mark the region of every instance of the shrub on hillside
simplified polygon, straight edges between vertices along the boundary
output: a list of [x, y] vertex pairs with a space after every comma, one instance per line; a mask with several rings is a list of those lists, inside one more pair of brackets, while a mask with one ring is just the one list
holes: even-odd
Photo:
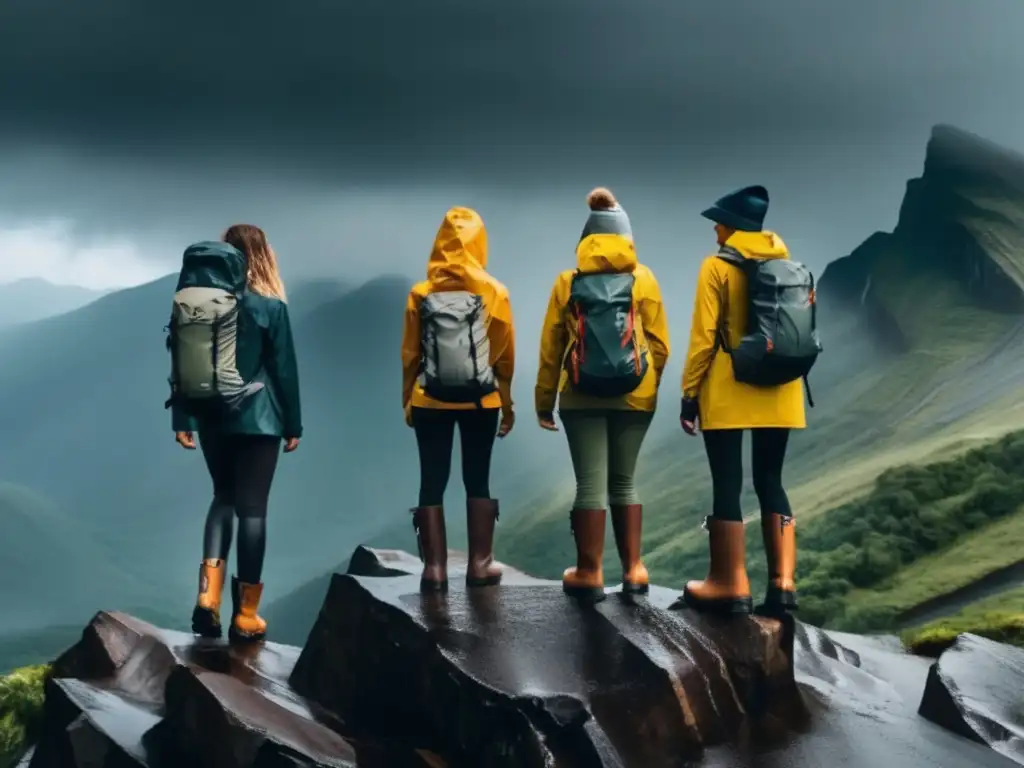
[[27, 748], [36, 741], [41, 720], [44, 686], [49, 670], [49, 666], [41, 665], [19, 669], [0, 679], [0, 768], [11, 768], [16, 765]]
[[840, 623], [844, 628], [859, 631], [887, 628], [895, 617], [891, 609], [862, 610], [846, 614], [842, 597], [852, 588], [876, 587], [912, 561], [953, 544], [961, 536], [1015, 512], [1024, 502], [1024, 482], [1019, 469], [1024, 463], [1024, 433], [1013, 433], [994, 443], [973, 450], [955, 459], [926, 466], [892, 468], [881, 475], [870, 495], [825, 514], [801, 528], [800, 565], [801, 615], [805, 620], [825, 625]]

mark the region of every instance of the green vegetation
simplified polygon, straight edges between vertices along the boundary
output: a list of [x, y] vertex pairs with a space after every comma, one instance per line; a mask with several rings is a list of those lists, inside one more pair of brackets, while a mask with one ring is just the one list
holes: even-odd
[[44, 687], [49, 668], [45, 666], [33, 666], [20, 669], [0, 679], [0, 768], [12, 768], [31, 744], [35, 743], [39, 735], [44, 695]]
[[968, 632], [998, 641], [1024, 647], [1024, 588], [1019, 588], [977, 603], [958, 614], [903, 633], [902, 639], [906, 647], [915, 653], [930, 656], [936, 656], [954, 643], [958, 635]]
[[921, 558], [900, 570], [894, 577], [875, 589], [854, 589], [844, 598], [849, 612], [856, 612], [870, 605], [887, 608], [898, 614], [934, 598], [944, 595], [971, 584], [991, 573], [1024, 559], [1024, 507], [1008, 517], [965, 535], [953, 546]]
[[922, 467], [899, 467], [886, 471], [878, 478], [875, 489], [867, 497], [839, 508], [805, 526], [801, 532], [801, 615], [807, 622], [857, 631], [887, 628], [896, 616], [893, 606], [863, 602], [857, 607], [847, 606], [845, 598], [852, 589], [877, 587], [895, 576], [906, 565], [957, 544], [961, 537], [1015, 513], [1024, 501], [1024, 480], [1018, 471], [1024, 460], [1024, 434], [1018, 431], [988, 446], [971, 450], [959, 458]]

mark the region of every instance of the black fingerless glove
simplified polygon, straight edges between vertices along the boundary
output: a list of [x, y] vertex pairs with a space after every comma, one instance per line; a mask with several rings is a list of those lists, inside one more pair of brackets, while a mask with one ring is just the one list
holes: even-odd
[[693, 423], [695, 423], [699, 414], [698, 401], [693, 398], [683, 397], [681, 401], [681, 420]]

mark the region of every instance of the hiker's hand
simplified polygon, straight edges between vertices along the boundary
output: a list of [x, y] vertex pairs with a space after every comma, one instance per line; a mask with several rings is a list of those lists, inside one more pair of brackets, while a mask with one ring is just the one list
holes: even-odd
[[501, 420], [497, 434], [497, 438], [504, 438], [511, 432], [515, 424], [515, 415], [513, 409], [506, 409], [508, 410], [503, 410]]
[[192, 431], [179, 431], [175, 433], [175, 439], [177, 443], [187, 450], [195, 450], [196, 446], [195, 440]]
[[413, 427], [412, 409], [411, 404], [407, 404], [404, 408], [404, 414], [405, 422], [408, 427]]
[[695, 436], [697, 433], [697, 423], [699, 416], [699, 410], [697, 400], [692, 398], [684, 397], [681, 402], [681, 410], [680, 421], [682, 429], [690, 436]]
[[559, 429], [554, 419], [553, 413], [548, 412], [546, 413], [538, 413], [537, 416], [540, 427], [548, 431], [557, 432]]
[[291, 437], [286, 440], [283, 450], [284, 453], [290, 453], [295, 451], [299, 446], [300, 442], [300, 438], [295, 437]]

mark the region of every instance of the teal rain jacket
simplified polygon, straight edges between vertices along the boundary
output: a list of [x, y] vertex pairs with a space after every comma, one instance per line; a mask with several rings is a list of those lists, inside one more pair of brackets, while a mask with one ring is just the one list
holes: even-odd
[[[247, 270], [245, 256], [228, 243], [210, 241], [193, 245], [192, 249], [205, 249], [205, 256], [211, 261], [224, 260], [222, 265], [206, 284], [233, 291], [243, 288], [241, 305], [245, 320], [239, 324], [239, 336], [236, 354], [239, 373], [246, 382], [262, 382], [265, 386], [243, 400], [239, 407], [222, 418], [198, 421], [172, 405], [172, 427], [174, 431], [196, 431], [200, 433], [239, 434], [298, 438], [303, 435], [297, 362], [287, 305], [279, 299], [258, 295], [244, 288]], [[231, 276], [231, 285], [218, 276], [225, 273]], [[179, 282], [178, 288], [183, 287], [184, 275]]]

